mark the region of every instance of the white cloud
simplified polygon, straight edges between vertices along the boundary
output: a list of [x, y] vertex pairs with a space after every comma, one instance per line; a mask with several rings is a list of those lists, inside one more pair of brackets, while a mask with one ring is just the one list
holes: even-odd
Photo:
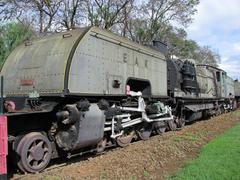
[[214, 25], [216, 29], [221, 28], [221, 29], [227, 31], [225, 32], [229, 32], [229, 29], [235, 29], [240, 27], [240, 23], [239, 19], [240, 13], [240, 1], [238, 0], [202, 0], [199, 5], [197, 9], [198, 9], [198, 13], [195, 16], [195, 21], [189, 28], [190, 30], [197, 31], [201, 30], [202, 31], [208, 31], [208, 26], [214, 27]]
[[190, 39], [197, 41], [201, 45], [206, 45], [210, 46], [220, 54], [222, 58], [222, 63], [221, 61], [220, 67], [227, 71], [229, 75], [235, 78], [240, 76], [240, 0], [201, 0], [199, 6], [197, 7], [198, 13], [194, 17], [194, 21], [187, 29]]
[[219, 67], [225, 71], [227, 72], [227, 74], [235, 80], [236, 79], [240, 80], [239, 67], [231, 63], [222, 63], [224, 64], [219, 64]]

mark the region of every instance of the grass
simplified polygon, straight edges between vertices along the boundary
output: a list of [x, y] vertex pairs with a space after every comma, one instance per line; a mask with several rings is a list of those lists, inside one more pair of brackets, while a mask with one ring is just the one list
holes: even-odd
[[181, 179], [188, 180], [216, 180], [227, 179], [225, 180], [234, 179], [240, 179], [240, 124], [239, 124], [229, 130], [223, 135], [213, 140], [204, 147], [201, 152], [198, 158], [188, 163], [185, 168], [180, 171], [174, 176], [169, 178], [175, 180]]
[[108, 179], [107, 176], [107, 172], [103, 171], [102, 173], [101, 171], [100, 180], [104, 180]]
[[144, 170], [144, 177], [149, 177], [150, 175], [148, 171]]

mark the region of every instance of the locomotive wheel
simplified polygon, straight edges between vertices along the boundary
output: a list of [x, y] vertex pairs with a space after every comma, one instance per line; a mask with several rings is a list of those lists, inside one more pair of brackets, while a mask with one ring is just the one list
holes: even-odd
[[169, 123], [168, 124], [169, 130], [174, 131], [177, 129], [177, 124], [173, 121], [175, 120], [171, 120], [167, 122]]
[[217, 111], [217, 116], [218, 116], [222, 114], [220, 107]]
[[154, 128], [154, 129], [157, 135], [158, 134], [159, 135], [165, 132], [167, 127], [166, 123], [164, 122], [156, 122], [153, 124]]
[[133, 138], [134, 134], [135, 133], [131, 132], [128, 134], [124, 134], [116, 138], [116, 140], [117, 144], [121, 147], [125, 147], [129, 145], [131, 142]]
[[221, 106], [220, 109], [221, 114], [224, 114], [225, 112], [225, 110], [223, 106]]
[[156, 133], [159, 135], [163, 134], [166, 130], [166, 127], [160, 127], [156, 129]]
[[97, 155], [98, 153], [102, 153], [105, 149], [107, 143], [107, 139], [105, 138], [103, 138], [97, 145], [96, 151]]
[[52, 154], [52, 149], [51, 144], [47, 137], [42, 134], [38, 132], [33, 132], [24, 136], [20, 141], [17, 147], [16, 151], [19, 156], [19, 161], [17, 162], [18, 168], [24, 172], [27, 172], [34, 173], [42, 171], [48, 164], [51, 158]]
[[176, 120], [177, 128], [181, 128], [185, 126], [185, 119], [183, 118], [177, 118]]
[[143, 127], [139, 130], [137, 130], [138, 137], [142, 140], [145, 140], [149, 139], [150, 136], [152, 132], [152, 126], [151, 125], [147, 125], [149, 126]]

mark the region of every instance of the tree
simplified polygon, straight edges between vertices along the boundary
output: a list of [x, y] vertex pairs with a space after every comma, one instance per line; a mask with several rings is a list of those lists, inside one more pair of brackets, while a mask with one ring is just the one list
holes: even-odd
[[110, 29], [115, 31], [134, 40], [138, 39], [145, 42], [149, 42], [158, 36], [158, 32], [163, 30], [172, 21], [178, 22], [185, 27], [191, 22], [192, 16], [196, 11], [195, 7], [199, 2], [199, 0], [152, 0], [142, 1], [139, 5], [139, 1], [129, 0], [53, 0], [8, 0], [0, 4], [1, 19], [6, 19], [17, 20], [21, 22], [30, 22], [40, 32], [54, 31], [61, 27], [68, 30], [73, 29], [84, 24], [99, 26], [105, 29]]
[[28, 39], [33, 36], [33, 32], [30, 28], [29, 30], [29, 26], [24, 25], [19, 23], [9, 23], [11, 24], [7, 24], [1, 27], [0, 28], [0, 65], [2, 65], [2, 64], [5, 59], [13, 49], [24, 41]]
[[88, 20], [89, 20], [91, 25], [99, 26], [105, 29], [110, 29], [113, 25], [121, 23], [123, 23], [124, 19], [126, 20], [126, 14], [127, 16], [126, 7], [134, 1], [132, 0], [118, 0], [120, 1], [112, 0], [89, 0], [88, 2], [87, 0]]
[[0, 17], [2, 20], [7, 19], [16, 20], [22, 23], [24, 22], [28, 22], [28, 23], [33, 25], [38, 31], [42, 33], [46, 33], [53, 26], [54, 18], [56, 15], [62, 2], [62, 0], [54, 0], [56, 1], [50, 0], [10, 0], [5, 3], [4, 3], [1, 9], [2, 13]]
[[[160, 40], [164, 42], [168, 45], [168, 57], [173, 55], [183, 59], [194, 59], [199, 63], [211, 64], [215, 66], [220, 60], [220, 55], [208, 47], [200, 47], [195, 41], [187, 39], [187, 34], [184, 28], [188, 26], [192, 21], [192, 17], [196, 12], [196, 7], [199, 3], [199, 0], [148, 0], [144, 1], [124, 0], [10, 0], [0, 1], [0, 20], [4, 22], [10, 21], [17, 21], [23, 24], [31, 24], [31, 28], [41, 33], [74, 29], [83, 25], [99, 26], [99, 27], [110, 30], [134, 41], [144, 44], [151, 44], [153, 40]], [[174, 22], [179, 24], [178, 28], [171, 25]]]
[[199, 48], [198, 57], [195, 58], [198, 59], [201, 64], [205, 64], [215, 66], [217, 66], [217, 63], [220, 63], [221, 59], [220, 55], [215, 51], [213, 50], [208, 46], [204, 46]]
[[[148, 0], [147, 2], [143, 2], [138, 9], [137, 18], [133, 23], [132, 26], [136, 26], [131, 29], [131, 30], [136, 31], [131, 33], [131, 34], [135, 34], [135, 36], [139, 36], [139, 29], [141, 33], [140, 32], [141, 37], [136, 37], [133, 39], [139, 39], [144, 42], [147, 43], [151, 42], [154, 39], [159, 37], [159, 33], [158, 32], [164, 31], [164, 30], [169, 24], [169, 23], [174, 21], [177, 22], [184, 27], [185, 27], [192, 21], [192, 17], [196, 12], [196, 5], [200, 4], [199, 3], [199, 0]], [[138, 23], [141, 22], [141, 24]]]
[[67, 30], [74, 29], [81, 24], [77, 21], [79, 21], [78, 19], [83, 16], [81, 13], [83, 10], [83, 3], [86, 1], [82, 0], [65, 0], [60, 8], [59, 19], [61, 23]]
[[196, 49], [198, 49], [198, 46], [196, 42], [192, 40], [188, 40], [187, 38], [187, 34], [185, 30], [181, 28], [177, 29], [169, 25], [160, 35], [161, 40], [163, 40], [168, 46], [168, 50], [169, 56], [174, 55], [180, 58], [185, 59], [194, 59]]
[[[32, 7], [37, 9], [38, 13], [39, 11], [39, 16], [40, 32], [47, 32], [51, 27], [53, 25], [54, 17], [57, 13], [60, 6], [62, 2], [61, 0], [54, 0], [56, 1], [50, 0], [33, 0], [27, 3], [33, 4], [32, 5]], [[45, 23], [44, 22], [44, 21], [48, 21]], [[44, 23], [45, 25], [44, 27]]]
[[168, 55], [169, 57], [174, 56], [181, 59], [193, 59], [195, 60], [197, 64], [206, 64], [210, 65], [215, 66], [220, 62], [220, 55], [209, 47], [207, 46], [200, 47], [195, 41], [187, 39], [187, 34], [185, 30], [181, 28], [175, 28], [169, 25], [165, 26], [165, 30], [160, 32], [159, 36], [163, 42], [164, 41], [168, 46]]

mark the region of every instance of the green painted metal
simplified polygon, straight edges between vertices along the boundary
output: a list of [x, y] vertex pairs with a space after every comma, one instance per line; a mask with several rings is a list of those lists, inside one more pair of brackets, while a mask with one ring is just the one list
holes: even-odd
[[9, 56], [3, 66], [1, 73], [5, 79], [5, 85], [4, 90], [5, 94], [9, 96], [22, 95], [27, 95], [32, 92], [36, 90], [39, 94], [54, 93], [62, 93], [64, 89], [64, 85], [66, 66], [69, 60], [70, 54], [75, 44], [87, 29], [88, 28], [83, 28], [77, 30], [68, 32], [60, 33], [52, 35], [48, 35], [42, 38], [34, 40], [31, 42], [25, 43], [17, 47]]
[[[13, 96], [35, 94], [43, 95], [68, 93], [66, 94], [99, 95], [125, 95], [125, 87], [129, 78], [132, 78], [150, 82], [152, 95], [157, 96], [167, 96], [167, 70], [165, 58], [163, 54], [153, 49], [133, 42], [125, 38], [116, 35], [108, 31], [95, 27], [79, 29], [47, 36], [21, 45], [14, 50], [7, 59], [2, 69], [1, 74], [5, 79], [5, 90], [4, 92], [6, 96]], [[120, 88], [115, 88], [112, 84], [117, 80], [120, 84]]]

